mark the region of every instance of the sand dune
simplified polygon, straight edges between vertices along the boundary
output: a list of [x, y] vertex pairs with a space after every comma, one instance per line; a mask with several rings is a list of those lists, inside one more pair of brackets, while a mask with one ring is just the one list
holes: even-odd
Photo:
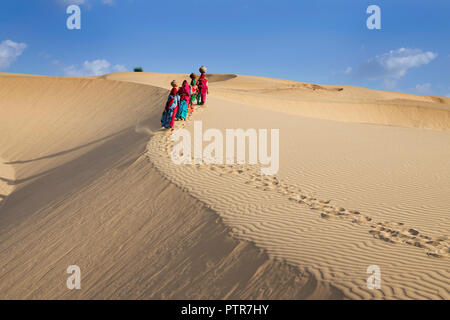
[[[395, 92], [371, 90], [359, 87], [318, 85], [285, 80], [248, 76], [238, 76], [230, 74], [213, 74], [209, 76], [211, 94], [225, 100], [296, 115], [338, 121], [418, 128], [445, 130], [450, 129], [450, 98], [443, 97], [423, 96]], [[116, 73], [103, 76], [101, 78], [143, 83], [165, 88], [167, 87], [167, 83], [174, 79], [180, 82], [189, 78], [187, 74], [128, 73]]]
[[[167, 91], [153, 86], [95, 79], [6, 76], [0, 78], [0, 147], [0, 185], [2, 197], [0, 207], [0, 298], [5, 299], [118, 299], [272, 298], [341, 298], [342, 293], [329, 284], [318, 282], [313, 275], [273, 260], [250, 242], [235, 240], [216, 214], [163, 178], [144, 156], [148, 140], [159, 128], [159, 119]], [[82, 291], [71, 291], [66, 288], [67, 266], [78, 264], [82, 272]]]
[[394, 92], [378, 91], [349, 86], [326, 86], [245, 76], [241, 76], [218, 84], [214, 86], [214, 94], [224, 99], [248, 105], [310, 117], [349, 122], [377, 124], [445, 130], [450, 129], [450, 98], [419, 96]]
[[[450, 191], [450, 99], [371, 90], [346, 86], [323, 86], [269, 78], [210, 74], [210, 94], [207, 106], [196, 110], [192, 118], [176, 125], [192, 131], [194, 120], [202, 120], [205, 128], [280, 128], [280, 172], [275, 176], [261, 176], [257, 165], [174, 165], [169, 157], [173, 144], [167, 132], [159, 130], [159, 120], [170, 80], [187, 80], [188, 74], [118, 73], [95, 78], [60, 78], [7, 75], [0, 76], [0, 193], [3, 199], [0, 208], [0, 298], [323, 298], [448, 299], [450, 295], [448, 195]], [[83, 290], [71, 292], [65, 288], [65, 270], [69, 264], [79, 264], [84, 273]], [[382, 273], [381, 290], [368, 290], [366, 268], [378, 264]]]

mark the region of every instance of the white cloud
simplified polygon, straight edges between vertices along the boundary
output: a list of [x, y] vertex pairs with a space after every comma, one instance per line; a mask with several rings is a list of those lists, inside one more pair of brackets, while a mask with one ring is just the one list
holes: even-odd
[[353, 68], [349, 66], [349, 68], [348, 66], [344, 72], [346, 74], [350, 74], [352, 72]]
[[[90, 5], [92, 2], [96, 2], [92, 0], [54, 0], [59, 4], [64, 6], [73, 5], [71, 4], [78, 5]], [[115, 0], [101, 0], [100, 2], [105, 5], [110, 5], [110, 6], [115, 4]]]
[[86, 3], [86, 0], [55, 0], [60, 4], [66, 6], [74, 4], [75, 5], [82, 5]]
[[390, 90], [395, 88], [397, 84], [397, 80], [395, 79], [394, 79], [387, 78], [383, 80], [383, 84], [385, 88]]
[[113, 72], [126, 72], [127, 70], [125, 66], [116, 64], [118, 65], [111, 66], [110, 62], [104, 59], [99, 59], [91, 61], [85, 61], [80, 68], [73, 65], [63, 68], [64, 74], [67, 76], [75, 77], [90, 76], [97, 76], [107, 74]]
[[128, 71], [126, 67], [123, 65], [114, 65], [112, 68], [113, 71], [116, 72], [126, 72]]
[[358, 71], [358, 75], [364, 78], [371, 80], [386, 79], [397, 80], [405, 76], [409, 69], [415, 68], [429, 63], [437, 57], [437, 54], [430, 51], [424, 52], [420, 49], [401, 48], [396, 50], [392, 50], [387, 53], [377, 56], [362, 64]]
[[49, 59], [52, 57], [51, 55], [45, 52], [39, 52], [38, 55], [40, 57], [48, 60]]
[[415, 87], [415, 89], [418, 93], [423, 94], [431, 94], [432, 90], [431, 89], [431, 84], [429, 83], [425, 83], [423, 84], [417, 84]]
[[27, 45], [24, 43], [17, 43], [13, 41], [9, 40], [4, 40], [4, 41], [0, 43], [0, 69], [7, 68], [15, 61], [18, 56], [22, 55], [23, 51], [26, 49]]

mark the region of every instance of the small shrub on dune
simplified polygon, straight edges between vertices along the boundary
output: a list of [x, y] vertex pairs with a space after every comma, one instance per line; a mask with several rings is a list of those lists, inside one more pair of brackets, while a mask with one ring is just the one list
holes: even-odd
[[136, 67], [135, 69], [134, 67], [134, 72], [143, 72], [143, 71], [142, 67]]

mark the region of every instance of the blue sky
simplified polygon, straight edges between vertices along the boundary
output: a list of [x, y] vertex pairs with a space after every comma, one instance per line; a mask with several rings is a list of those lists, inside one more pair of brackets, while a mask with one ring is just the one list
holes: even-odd
[[[200, 65], [207, 65], [210, 72], [255, 75], [325, 84], [345, 84], [423, 94], [450, 96], [450, 0], [373, 0], [316, 0], [312, 1], [290, 0], [193, 0], [189, 1], [119, 0], [2, 0], [0, 4], [0, 71], [62, 76], [87, 75], [126, 70], [139, 66], [150, 72], [186, 73], [197, 70]], [[81, 7], [81, 30], [68, 30], [66, 8], [71, 2]], [[368, 5], [378, 5], [381, 10], [381, 30], [369, 30], [366, 25]]]

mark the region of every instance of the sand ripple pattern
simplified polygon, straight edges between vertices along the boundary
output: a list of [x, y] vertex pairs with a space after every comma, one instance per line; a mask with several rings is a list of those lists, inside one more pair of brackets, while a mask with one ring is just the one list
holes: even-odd
[[[360, 210], [352, 208], [345, 208], [339, 205], [339, 199], [322, 199], [318, 196], [304, 190], [301, 186], [290, 184], [277, 176], [261, 176], [259, 166], [241, 165], [184, 165], [178, 166], [172, 163], [170, 156], [173, 144], [170, 139], [170, 132], [162, 131], [156, 133], [149, 143], [147, 149], [147, 157], [163, 175], [184, 190], [203, 202], [220, 215], [225, 223], [230, 226], [234, 236], [254, 242], [258, 246], [265, 249], [271, 257], [312, 273], [320, 280], [330, 282], [344, 292], [348, 298], [361, 299], [367, 298], [440, 299], [449, 297], [450, 279], [448, 261], [450, 242], [447, 236], [436, 237], [428, 235], [415, 226], [406, 225], [401, 222], [381, 220]], [[366, 267], [372, 264], [381, 264], [383, 275], [382, 290], [368, 290], [366, 286]], [[411, 261], [411, 254], [419, 258], [412, 271], [408, 265], [400, 261]], [[185, 127], [189, 129], [190, 121], [177, 123], [178, 128]], [[204, 109], [198, 109], [193, 117], [200, 117]], [[430, 271], [429, 265], [438, 266]], [[355, 252], [364, 252], [363, 256]]]

